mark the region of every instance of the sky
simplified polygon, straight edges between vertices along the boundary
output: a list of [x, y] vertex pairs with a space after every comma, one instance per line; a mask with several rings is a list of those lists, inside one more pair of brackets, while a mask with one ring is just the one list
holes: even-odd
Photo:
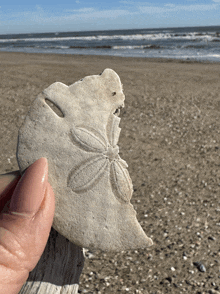
[[82, 31], [121, 29], [156, 28], [178, 27], [193, 26], [205, 26], [220, 25], [220, 0], [170, 0], [155, 0], [151, 2], [130, 0], [100, 0], [96, 1], [84, 0], [53, 0], [55, 1], [40, 0], [37, 2], [17, 0], [12, 1], [8, 0], [4, 1], [0, 1], [0, 34], [35, 33], [49, 32]]

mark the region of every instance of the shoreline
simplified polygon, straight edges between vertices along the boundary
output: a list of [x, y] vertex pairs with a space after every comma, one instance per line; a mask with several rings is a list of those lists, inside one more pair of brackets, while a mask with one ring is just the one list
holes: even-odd
[[193, 59], [187, 58], [189, 59], [173, 58], [167, 58], [147, 57], [136, 57], [128, 56], [130, 57], [124, 56], [105, 55], [91, 54], [92, 55], [86, 54], [79, 54], [59, 53], [52, 53], [50, 52], [46, 53], [26, 52], [20, 51], [20, 52], [0, 51], [0, 55], [3, 54], [17, 54], [36, 55], [42, 55], [49, 56], [47, 55], [56, 56], [80, 57], [95, 58], [93, 57], [102, 58], [129, 59], [144, 60], [148, 62], [156, 62], [163, 63], [161, 62], [168, 63], [186, 63], [211, 64], [219, 64], [220, 62], [220, 61], [200, 60]]

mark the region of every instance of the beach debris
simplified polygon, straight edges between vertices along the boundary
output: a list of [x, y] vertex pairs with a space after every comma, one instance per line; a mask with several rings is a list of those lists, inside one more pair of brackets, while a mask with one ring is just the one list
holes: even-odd
[[211, 236], [210, 237], [209, 235], [208, 240], [215, 241], [217, 239], [215, 237]]
[[200, 272], [206, 272], [206, 269], [204, 265], [200, 262], [194, 262], [193, 264], [195, 265]]
[[28, 166], [41, 157], [47, 157], [49, 165], [49, 181], [55, 193], [56, 201], [56, 207], [53, 226], [58, 232], [77, 245], [86, 248], [100, 249], [106, 251], [119, 251], [138, 248], [144, 248], [152, 245], [152, 240], [147, 237], [137, 220], [135, 211], [130, 202], [133, 191], [132, 182], [127, 169], [127, 163], [120, 157], [118, 143], [120, 133], [119, 120], [120, 107], [124, 107], [124, 96], [119, 76], [112, 69], [106, 69], [99, 75], [88, 76], [70, 86], [57, 82], [45, 89], [34, 101], [19, 132], [17, 151], [17, 158], [20, 169], [22, 173]]

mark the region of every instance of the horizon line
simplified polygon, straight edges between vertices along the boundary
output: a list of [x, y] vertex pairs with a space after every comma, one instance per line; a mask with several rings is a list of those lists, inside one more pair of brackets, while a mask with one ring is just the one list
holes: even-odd
[[220, 27], [220, 23], [219, 25], [212, 25], [204, 26], [200, 25], [194, 26], [177, 26], [173, 27], [173, 26], [164, 27], [160, 26], [162, 27], [137, 28], [133, 28], [127, 29], [129, 28], [123, 29], [124, 28], [118, 29], [114, 29], [96, 30], [80, 30], [74, 31], [70, 30], [66, 31], [53, 31], [37, 32], [19, 33], [7, 33], [1, 34], [0, 32], [0, 36], [7, 35], [11, 35], [36, 34], [44, 34], [63, 33], [69, 33], [88, 32], [97, 32], [120, 31], [139, 30], [149, 30], [164, 29], [168, 29], [187, 28], [195, 28], [216, 27]]

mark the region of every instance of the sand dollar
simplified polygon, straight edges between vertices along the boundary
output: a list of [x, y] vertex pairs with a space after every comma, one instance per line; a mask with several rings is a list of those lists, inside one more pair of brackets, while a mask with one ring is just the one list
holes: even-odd
[[135, 211], [130, 201], [133, 191], [131, 179], [128, 172], [126, 162], [120, 157], [118, 143], [120, 132], [119, 124], [120, 119], [117, 115], [117, 110], [124, 105], [124, 96], [119, 76], [112, 69], [107, 69], [100, 75], [89, 76], [69, 86], [56, 82], [43, 91], [34, 101], [19, 132], [17, 151], [17, 158], [20, 169], [24, 171], [28, 166], [41, 157], [47, 157], [49, 165], [49, 181], [54, 190], [56, 199], [56, 207], [53, 226], [57, 231], [74, 243], [82, 247], [114, 251], [147, 247], [152, 244], [152, 240], [147, 237], [137, 220]]

